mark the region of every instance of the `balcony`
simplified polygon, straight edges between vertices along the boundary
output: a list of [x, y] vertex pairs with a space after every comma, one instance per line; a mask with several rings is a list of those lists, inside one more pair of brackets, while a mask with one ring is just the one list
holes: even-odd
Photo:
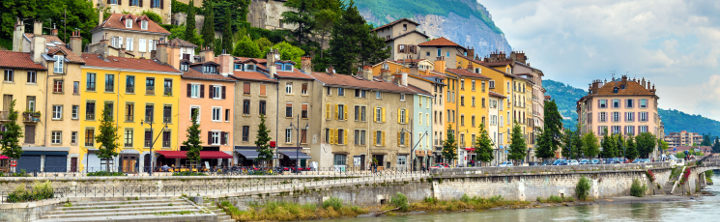
[[9, 111], [0, 111], [0, 121], [9, 121]]
[[41, 116], [40, 112], [35, 111], [35, 112], [30, 111], [26, 111], [22, 113], [23, 121], [25, 123], [36, 123], [40, 121], [40, 116]]

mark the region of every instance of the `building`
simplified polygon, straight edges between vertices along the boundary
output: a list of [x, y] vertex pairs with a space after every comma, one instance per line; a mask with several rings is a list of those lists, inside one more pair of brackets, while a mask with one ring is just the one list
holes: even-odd
[[95, 143], [95, 137], [99, 132], [99, 127], [104, 109], [111, 109], [113, 118], [117, 127], [120, 138], [120, 153], [116, 160], [112, 160], [111, 166], [123, 172], [147, 172], [150, 168], [151, 160], [150, 148], [154, 151], [177, 151], [179, 147], [178, 137], [179, 129], [179, 117], [180, 80], [182, 73], [167, 64], [162, 64], [153, 60], [117, 57], [86, 53], [81, 56], [86, 63], [81, 68], [82, 76], [80, 93], [81, 97], [80, 119], [81, 123], [79, 136], [81, 137], [80, 156], [80, 169], [85, 169], [89, 172], [105, 170], [105, 161], [98, 158], [96, 152], [101, 144]]
[[156, 50], [157, 43], [161, 40], [165, 39], [171, 34], [158, 24], [151, 20], [146, 16], [141, 16], [130, 14], [120, 14], [116, 13], [110, 15], [106, 20], [101, 20], [100, 24], [91, 31], [92, 35], [91, 43], [88, 46], [90, 52], [101, 54], [105, 53], [111, 56], [138, 58], [152, 58], [152, 51]]
[[493, 143], [494, 155], [494, 161], [490, 164], [497, 165], [507, 160], [507, 154], [508, 146], [504, 143], [502, 135], [502, 130], [504, 126], [504, 122], [501, 115], [503, 112], [503, 101], [507, 98], [501, 94], [489, 91], [488, 111], [489, 123], [487, 126], [488, 135], [491, 139]]
[[592, 133], [599, 137], [609, 134], [620, 134], [626, 136], [633, 136], [647, 132], [662, 138], [663, 131], [661, 122], [657, 110], [659, 97], [656, 94], [656, 89], [649, 81], [637, 79], [630, 79], [626, 76], [607, 82], [596, 80], [590, 85], [588, 94], [580, 99], [577, 103], [578, 120], [580, 133]]
[[[171, 6], [172, 0], [92, 0], [93, 6], [98, 8], [101, 13], [104, 8], [108, 8], [111, 13], [127, 13], [132, 14], [139, 15], [146, 11], [149, 11], [157, 14], [161, 16], [163, 24], [170, 24], [171, 20]], [[202, 2], [202, 0], [197, 0], [199, 1], [195, 1], [197, 6], [197, 2]]]
[[669, 133], [664, 139], [666, 143], [667, 142], [669, 147], [688, 146], [692, 146], [696, 144], [701, 144], [703, 141], [703, 135], [699, 134], [700, 133], [688, 132], [684, 130], [683, 131], [677, 132], [673, 132]]
[[[183, 61], [186, 64], [192, 64], [200, 61], [201, 59], [196, 57], [195, 52], [197, 46], [191, 43], [181, 39], [177, 38], [169, 41], [160, 41], [156, 46], [157, 50], [156, 59], [161, 57], [166, 58], [162, 62], [166, 63], [179, 70], [184, 68], [179, 66]], [[207, 58], [209, 59], [201, 58], [204, 60], [211, 60], [214, 58]]]
[[[431, 92], [423, 89], [424, 88], [432, 88], [433, 82], [424, 78], [423, 80], [427, 81], [427, 86], [421, 88], [412, 84], [408, 84], [408, 87], [414, 91], [413, 102], [412, 117], [411, 115], [412, 126], [410, 138], [410, 144], [412, 148], [410, 163], [413, 170], [418, 170], [430, 167], [431, 165], [431, 158], [434, 149], [433, 144], [433, 121], [432, 110], [433, 97]], [[411, 77], [407, 76], [408, 82]]]
[[323, 104], [322, 108], [317, 107], [313, 110], [321, 115], [322, 120], [311, 122], [311, 128], [320, 129], [321, 133], [318, 143], [313, 143], [311, 151], [312, 161], [317, 162], [320, 168], [333, 167], [337, 169], [368, 169], [372, 162], [377, 163], [379, 169], [407, 169], [409, 156], [411, 152], [411, 132], [412, 128], [410, 120], [413, 107], [412, 96], [416, 93], [407, 86], [407, 75], [402, 75], [397, 84], [392, 81], [375, 80], [370, 71], [364, 71], [362, 76], [354, 76], [334, 73], [331, 68], [327, 73], [315, 72], [310, 75], [315, 78], [317, 93], [313, 94], [314, 101]]
[[474, 158], [474, 144], [476, 139], [479, 135], [481, 125], [487, 127], [486, 119], [488, 118], [488, 110], [487, 103], [488, 97], [487, 82], [490, 78], [479, 73], [465, 69], [452, 69], [448, 68], [445, 73], [458, 78], [458, 86], [456, 91], [458, 104], [456, 104], [457, 109], [458, 127], [457, 141], [458, 141], [461, 165], [471, 162]]
[[419, 50], [419, 59], [426, 59], [430, 61], [434, 61], [437, 59], [444, 58], [447, 68], [463, 68], [461, 67], [455, 57], [459, 55], [462, 56], [473, 55], [474, 50], [468, 50], [461, 46], [456, 43], [449, 40], [444, 37], [434, 39], [430, 40], [418, 44]]
[[388, 47], [391, 48], [391, 53], [390, 60], [418, 59], [420, 50], [418, 44], [427, 41], [429, 37], [425, 34], [417, 30], [418, 23], [407, 18], [403, 18], [384, 25], [383, 25], [372, 30], [377, 36], [384, 39]]

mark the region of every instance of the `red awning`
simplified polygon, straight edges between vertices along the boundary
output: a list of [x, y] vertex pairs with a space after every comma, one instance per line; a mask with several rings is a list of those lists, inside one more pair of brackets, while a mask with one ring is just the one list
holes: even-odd
[[[200, 151], [200, 158], [203, 159], [229, 159], [233, 158], [232, 156], [223, 152], [219, 151]], [[187, 151], [156, 151], [156, 153], [162, 155], [166, 158], [171, 159], [186, 159], [187, 157], [186, 155]]]
[[475, 151], [475, 148], [469, 147], [471, 148], [464, 148], [466, 151], [471, 152]]
[[7, 159], [9, 159], [9, 157], [2, 155], [0, 155], [0, 160]]

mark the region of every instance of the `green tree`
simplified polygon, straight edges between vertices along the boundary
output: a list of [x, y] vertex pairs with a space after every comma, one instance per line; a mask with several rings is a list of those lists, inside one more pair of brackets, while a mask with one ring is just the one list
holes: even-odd
[[559, 113], [557, 105], [554, 100], [550, 101], [544, 101], [544, 121], [543, 130], [550, 134], [551, 144], [552, 144], [551, 148], [553, 152], [555, 151], [561, 142], [559, 138], [562, 138], [562, 131], [561, 131], [563, 127], [561, 114]]
[[189, 5], [192, 7], [187, 7], [186, 14], [187, 16], [185, 25], [186, 27], [183, 39], [188, 40], [188, 41], [194, 38], [196, 33], [197, 33], [196, 29], [195, 14], [194, 0], [190, 0]]
[[263, 166], [270, 166], [273, 158], [273, 152], [270, 146], [269, 141], [272, 139], [269, 135], [270, 131], [265, 124], [265, 116], [261, 114], [260, 119], [260, 124], [258, 125], [258, 129], [255, 144], [257, 148], [258, 156], [257, 160], [262, 161]]
[[[712, 147], [712, 152], [715, 153], [720, 153], [720, 139], [716, 138], [714, 143]], [[667, 145], [667, 143], [663, 143], [665, 144], [666, 147]]]
[[669, 148], [669, 144], [665, 141], [662, 139], [658, 139], [658, 142], [657, 143], [661, 151], [665, 151]]
[[197, 119], [198, 115], [198, 109], [193, 109], [191, 116], [191, 126], [187, 130], [187, 139], [182, 144], [187, 147], [186, 155], [187, 159], [192, 165], [197, 167], [201, 160], [200, 155], [200, 151], [204, 148], [201, 144], [200, 134], [201, 132], [199, 122]]
[[[232, 29], [232, 23], [230, 22], [226, 22], [224, 25], [223, 31], [221, 52], [229, 53], [233, 52], [233, 48]], [[231, 20], [230, 6], [229, 8], [225, 8], [225, 21], [229, 21]]]
[[162, 17], [156, 13], [148, 10], [146, 10], [142, 12], [142, 15], [144, 15], [148, 17], [151, 20], [158, 24], [162, 24]]
[[289, 0], [283, 4], [293, 10], [289, 10], [282, 13], [282, 19], [279, 21], [284, 24], [290, 24], [295, 26], [296, 28], [290, 31], [295, 41], [296, 45], [307, 45], [308, 42], [310, 42], [309, 38], [313, 30], [315, 25], [315, 21], [313, 15], [313, 4], [316, 0]]
[[262, 57], [262, 53], [259, 48], [258, 45], [247, 36], [245, 36], [239, 41], [238, 41], [232, 54], [235, 56], [254, 58], [257, 58]]
[[509, 152], [508, 159], [513, 160], [515, 164], [524, 159], [527, 154], [527, 146], [519, 124], [515, 123], [512, 131], [511, 138], [511, 142]]
[[602, 150], [600, 154], [601, 158], [611, 158], [616, 156], [615, 154], [617, 153], [616, 150], [617, 143], [614, 136], [610, 136], [606, 134], [605, 134], [601, 142]]
[[587, 134], [583, 135], [582, 142], [582, 149], [585, 156], [585, 157], [590, 158], [594, 158], [598, 156], [599, 150], [598, 140], [596, 136], [594, 134], [590, 133], [585, 133]]
[[[318, 36], [320, 40], [319, 44], [322, 48], [327, 42], [334, 25], [338, 21], [341, 10], [341, 3], [336, 6], [329, 6], [329, 8], [322, 9], [317, 11], [314, 15], [315, 19], [315, 29], [314, 33]], [[319, 50], [319, 54], [320, 58], [324, 58], [324, 50]]]
[[614, 139], [616, 143], [615, 149], [615, 153], [613, 157], [624, 157], [627, 148], [625, 139], [624, 138], [621, 134], [616, 134], [612, 136], [614, 136]]
[[443, 144], [442, 155], [445, 160], [447, 164], [452, 164], [454, 159], [456, 159], [457, 155], [457, 143], [454, 136], [454, 131], [452, 130], [450, 124], [447, 129], [447, 134], [446, 140], [443, 141]]
[[13, 99], [10, 104], [7, 115], [8, 121], [4, 125], [6, 131], [0, 131], [0, 145], [2, 149], [2, 155], [6, 156], [13, 160], [16, 160], [20, 158], [23, 152], [22, 148], [19, 141], [19, 138], [23, 137], [22, 131], [21, 127], [17, 123], [18, 113], [15, 109], [15, 100]]
[[646, 132], [642, 133], [640, 133], [635, 139], [638, 152], [639, 152], [639, 156], [643, 158], [648, 158], [655, 148], [656, 144], [656, 137], [650, 133]]
[[341, 10], [341, 14], [334, 26], [330, 35], [331, 39], [329, 44], [328, 55], [330, 63], [339, 73], [348, 74], [355, 73], [357, 65], [371, 63], [383, 60], [389, 57], [389, 50], [384, 43], [384, 41], [370, 32], [370, 26], [366, 22], [359, 12], [353, 1], [351, 0], [348, 5]]
[[215, 24], [213, 4], [212, 1], [203, 1], [203, 8], [205, 20], [203, 22], [203, 26], [201, 32], [203, 40], [203, 47], [206, 47], [212, 49], [214, 45], [215, 36], [215, 32], [214, 28]]
[[[264, 37], [260, 37], [262, 38], [255, 39], [254, 41], [256, 45], [257, 45], [259, 49], [261, 54], [264, 53], [268, 52], [269, 50], [273, 45], [273, 43], [268, 39]], [[265, 55], [260, 55], [261, 57]]]
[[626, 141], [626, 146], [625, 153], [624, 157], [631, 161], [638, 157], [638, 150], [636, 149], [636, 145], [632, 136], [629, 136]]
[[476, 154], [476, 160], [481, 162], [485, 164], [490, 163], [494, 159], [493, 150], [493, 143], [489, 136], [487, 131], [485, 130], [485, 126], [481, 122], [480, 129], [480, 136], [474, 142], [474, 146]]
[[703, 140], [700, 145], [701, 146], [712, 146], [712, 140], [710, 135], [708, 134], [703, 134]]
[[117, 131], [117, 127], [113, 123], [113, 112], [109, 105], [105, 105], [102, 116], [103, 115], [99, 128], [99, 134], [95, 137], [96, 142], [100, 144], [100, 147], [98, 147], [98, 152], [97, 156], [101, 159], [106, 160], [106, 170], [111, 171], [110, 163], [113, 158], [118, 155], [117, 148], [119, 147], [118, 144], [119, 136]]
[[[541, 160], [546, 160], [555, 156], [555, 152], [552, 148], [553, 144], [552, 143], [552, 136], [549, 132], [542, 130], [538, 138], [536, 151], [535, 153], [536, 157], [543, 159]], [[563, 153], [568, 154], [567, 158], [571, 158], [569, 151], [569, 149], [567, 153], [565, 149], [563, 149]], [[567, 135], [566, 137], [572, 139], [571, 135]], [[572, 145], [571, 141], [570, 144], [565, 144], [568, 145]]]
[[[298, 47], [294, 46], [287, 42], [283, 41], [271, 47], [270, 49], [277, 49], [281, 60], [289, 60], [295, 62], [296, 66], [296, 67], [300, 68], [301, 62], [301, 57], [305, 54], [304, 50]], [[264, 53], [267, 54], [267, 52]]]

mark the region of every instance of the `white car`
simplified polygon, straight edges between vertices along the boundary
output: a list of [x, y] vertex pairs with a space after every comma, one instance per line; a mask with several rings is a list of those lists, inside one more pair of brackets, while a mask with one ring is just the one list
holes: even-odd
[[506, 167], [513, 166], [512, 162], [508, 161], [506, 161], [501, 163], [497, 166], [500, 167]]
[[569, 160], [568, 163], [568, 165], [580, 165], [578, 161], [576, 160]]

